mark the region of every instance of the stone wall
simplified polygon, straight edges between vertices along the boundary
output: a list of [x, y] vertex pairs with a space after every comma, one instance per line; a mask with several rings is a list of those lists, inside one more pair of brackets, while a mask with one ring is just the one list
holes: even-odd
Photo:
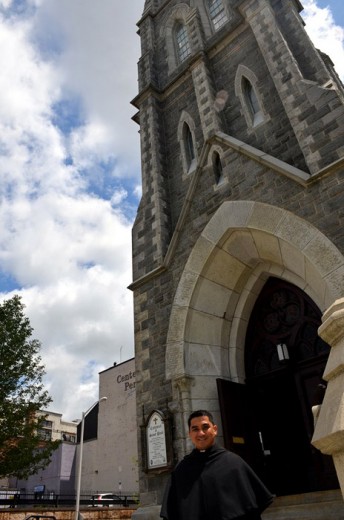
[[[49, 520], [48, 516], [53, 520], [75, 520], [75, 510], [42, 510], [35, 508], [30, 511], [29, 509], [22, 509], [0, 510], [0, 520], [21, 520], [29, 518], [30, 516], [34, 516], [35, 520], [39, 520], [39, 517], [43, 517], [43, 520]], [[81, 515], [84, 520], [126, 520], [131, 518], [136, 509], [96, 508], [91, 508], [89, 509], [81, 510]]]
[[[252, 233], [262, 251], [246, 265], [245, 280], [234, 279], [238, 294], [249, 278], [257, 276], [254, 268], [258, 266], [298, 284], [315, 296], [322, 311], [339, 296], [343, 288], [342, 270], [333, 267], [333, 256], [327, 254], [329, 243], [340, 258], [344, 253], [343, 214], [344, 174], [343, 145], [344, 107], [341, 88], [326, 88], [323, 83], [334, 79], [303, 29], [296, 1], [237, 0], [227, 3], [233, 13], [227, 25], [213, 33], [205, 23], [204, 2], [195, 0], [181, 3], [173, 0], [169, 2], [146, 3], [147, 8], [139, 24], [143, 52], [139, 69], [140, 92], [134, 102], [138, 109], [141, 129], [143, 195], [133, 230], [133, 280], [135, 323], [135, 350], [137, 373], [137, 421], [142, 425], [146, 416], [155, 408], [173, 413], [176, 459], [186, 450], [185, 415], [194, 394], [198, 403], [208, 404], [216, 399], [201, 382], [177, 371], [178, 362], [170, 355], [170, 371], [166, 366], [166, 344], [172, 345], [184, 363], [188, 354], [187, 333], [192, 328], [193, 300], [184, 298], [190, 287], [197, 288], [194, 278], [215, 267], [212, 263], [237, 223], [241, 253], [244, 258], [247, 221], [241, 219], [245, 204], [257, 208], [256, 230]], [[280, 253], [281, 242], [274, 235], [278, 233], [274, 216], [280, 211], [289, 222], [301, 220], [319, 233], [308, 258], [303, 252], [307, 236], [297, 237], [298, 243], [294, 244], [293, 229], [289, 229], [290, 237], [285, 239], [295, 254], [287, 267], [287, 254]], [[248, 125], [240, 95], [241, 83], [239, 71], [247, 71], [254, 80], [262, 107], [263, 121], [257, 125]], [[202, 243], [202, 234], [222, 204], [241, 201], [230, 230], [226, 219], [220, 221], [224, 231], [217, 244]], [[184, 21], [189, 30], [192, 52], [189, 58], [179, 65], [173, 57], [172, 31], [174, 17]], [[140, 482], [142, 504], [160, 504], [167, 474], [141, 473]], [[192, 119], [197, 163], [193, 171], [186, 171], [178, 130], [183, 117]], [[227, 350], [231, 327], [241, 310], [232, 308], [233, 315], [221, 313], [227, 336], [219, 335], [220, 347]], [[216, 184], [211, 155], [214, 146], [220, 154], [223, 171], [222, 183]], [[191, 255], [195, 255], [191, 269], [186, 269]], [[183, 323], [185, 336], [173, 334], [181, 329]], [[199, 269], [201, 255], [204, 262], [204, 272]], [[177, 299], [179, 312], [171, 313]], [[230, 265], [218, 262], [220, 279], [221, 267]], [[317, 257], [317, 267], [308, 260]], [[216, 104], [220, 93], [224, 103]], [[208, 258], [201, 249], [207, 248]]]

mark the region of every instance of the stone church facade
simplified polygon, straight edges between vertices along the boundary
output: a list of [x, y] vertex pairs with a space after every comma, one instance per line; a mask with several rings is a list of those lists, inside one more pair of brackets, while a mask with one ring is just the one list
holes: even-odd
[[[344, 90], [329, 58], [314, 47], [305, 30], [299, 0], [146, 0], [142, 17], [138, 23], [142, 53], [139, 63], [139, 93], [133, 101], [138, 110], [135, 119], [140, 127], [142, 164], [142, 197], [133, 228], [133, 281], [130, 287], [134, 294], [137, 421], [142, 430], [139, 444], [141, 506], [134, 518], [159, 519], [159, 506], [171, 467], [190, 450], [186, 419], [192, 409], [209, 408], [220, 426], [220, 442], [247, 458], [277, 497], [303, 496], [306, 504], [344, 488], [344, 429], [343, 400], [344, 326]], [[146, 425], [152, 412], [159, 411], [166, 427], [167, 464], [156, 468], [147, 466]]]

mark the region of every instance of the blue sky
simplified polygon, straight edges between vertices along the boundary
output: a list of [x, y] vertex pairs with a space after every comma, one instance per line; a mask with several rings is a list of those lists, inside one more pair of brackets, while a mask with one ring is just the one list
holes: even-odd
[[[47, 371], [46, 385], [54, 399], [51, 409], [70, 419], [78, 417], [98, 396], [98, 372], [134, 355], [132, 294], [127, 288], [131, 281], [131, 229], [140, 195], [140, 156], [138, 127], [131, 119], [136, 110], [129, 103], [137, 95], [137, 62], [141, 53], [136, 24], [142, 13], [144, 0], [101, 0], [0, 0], [0, 198], [0, 299], [21, 294], [37, 340], [42, 341], [42, 357]], [[343, 0], [305, 0], [303, 17], [316, 45], [332, 57], [342, 78], [344, 78], [343, 21]]]
[[334, 63], [337, 71], [344, 82], [344, 4], [342, 0], [304, 0], [301, 2], [304, 7], [302, 14], [306, 23], [306, 29], [311, 37], [313, 42], [317, 48], [323, 51], [329, 55]]
[[344, 2], [341, 0], [317, 0], [316, 4], [321, 8], [330, 8], [331, 11], [334, 19], [335, 23], [343, 27], [344, 27]]

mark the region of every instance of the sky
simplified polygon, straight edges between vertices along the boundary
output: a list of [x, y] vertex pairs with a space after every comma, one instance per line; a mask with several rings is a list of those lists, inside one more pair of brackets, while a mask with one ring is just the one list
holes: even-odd
[[[139, 128], [131, 119], [135, 111], [130, 102], [137, 94], [137, 64], [140, 54], [140, 44], [136, 24], [142, 13], [144, 0], [0, 0], [0, 301], [19, 293], [34, 331], [33, 337], [40, 340], [42, 361], [46, 370], [45, 385], [53, 399], [50, 410], [63, 414], [65, 420], [75, 420], [98, 399], [99, 371], [134, 357], [133, 307], [131, 290], [126, 289], [132, 280], [131, 259], [131, 230], [141, 192]], [[330, 55], [344, 81], [344, 0], [304, 0], [303, 18], [316, 46]]]

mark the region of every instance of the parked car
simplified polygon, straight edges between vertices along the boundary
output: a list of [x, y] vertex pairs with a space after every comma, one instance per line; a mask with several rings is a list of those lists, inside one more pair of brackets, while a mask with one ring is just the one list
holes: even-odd
[[127, 506], [130, 504], [134, 504], [135, 502], [132, 497], [129, 497], [125, 495], [118, 495], [110, 493], [101, 493], [103, 494], [92, 495], [92, 507], [112, 507], [116, 505]]

